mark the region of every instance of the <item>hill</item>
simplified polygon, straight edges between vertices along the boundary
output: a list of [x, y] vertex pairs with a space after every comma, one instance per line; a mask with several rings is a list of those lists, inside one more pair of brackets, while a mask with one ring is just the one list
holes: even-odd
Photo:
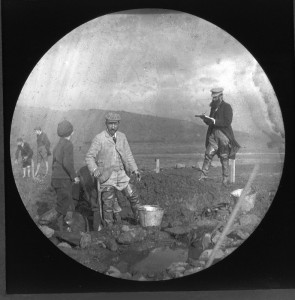
[[[97, 109], [60, 111], [46, 108], [42, 108], [23, 106], [17, 106], [14, 113], [11, 129], [11, 141], [14, 145], [14, 141], [19, 136], [24, 138], [34, 146], [36, 137], [33, 131], [34, 127], [39, 126], [46, 132], [53, 145], [59, 140], [56, 133], [57, 125], [61, 120], [66, 119], [73, 123], [75, 132], [73, 139], [74, 146], [82, 146], [90, 143], [94, 136], [105, 128], [104, 117], [106, 111]], [[122, 119], [120, 126], [120, 131], [125, 132], [130, 143], [158, 143], [181, 144], [204, 144], [207, 126], [200, 125], [193, 122], [132, 113], [123, 111], [120, 111]], [[235, 131], [236, 138], [241, 145], [245, 147], [261, 145], [267, 145], [268, 139], [265, 135], [258, 136], [256, 133], [250, 136], [249, 134], [243, 132]]]

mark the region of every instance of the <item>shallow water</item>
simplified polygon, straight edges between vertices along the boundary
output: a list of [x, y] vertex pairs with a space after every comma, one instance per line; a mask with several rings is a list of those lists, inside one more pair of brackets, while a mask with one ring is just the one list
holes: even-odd
[[147, 257], [133, 265], [132, 268], [135, 272], [147, 273], [150, 272], [160, 272], [166, 269], [174, 262], [185, 262], [188, 257], [188, 249], [176, 248], [178, 249], [172, 249], [168, 247], [159, 247], [161, 248], [156, 248], [151, 251], [150, 252]]

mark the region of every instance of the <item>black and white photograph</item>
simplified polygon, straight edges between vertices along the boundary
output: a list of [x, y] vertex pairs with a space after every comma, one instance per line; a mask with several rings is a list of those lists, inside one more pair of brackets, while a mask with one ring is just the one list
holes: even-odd
[[99, 15], [80, 24], [61, 37], [44, 52], [26, 78], [15, 103], [9, 133], [10, 166], [14, 183], [25, 211], [42, 239], [83, 268], [107, 278], [114, 278], [126, 282], [172, 282], [204, 272], [230, 259], [251, 237], [267, 214], [279, 189], [285, 164], [285, 126], [279, 98], [269, 77], [254, 55], [236, 38], [216, 24], [194, 14], [173, 9], [143, 8], [125, 10]]

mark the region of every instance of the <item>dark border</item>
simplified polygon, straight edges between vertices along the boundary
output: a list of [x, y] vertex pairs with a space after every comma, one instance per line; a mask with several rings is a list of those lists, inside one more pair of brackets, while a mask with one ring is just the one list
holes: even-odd
[[[292, 119], [294, 108], [294, 45], [293, 4], [292, 0], [280, 1], [254, 0], [241, 1], [238, 6], [235, 0], [210, 0], [186, 1], [175, 3], [164, 1], [141, 1], [140, 6], [132, 1], [117, 1], [111, 0], [104, 3], [92, 0], [3, 0], [2, 5], [3, 73], [4, 95], [4, 143], [5, 163], [5, 178], [1, 167], [1, 191], [4, 197], [3, 177], [5, 179], [6, 221], [6, 277], [8, 284], [6, 291], [17, 294], [52, 293], [112, 292], [187, 291], [186, 293], [176, 293], [171, 295], [189, 295], [188, 291], [216, 290], [283, 289], [295, 288], [294, 271], [295, 264], [294, 255], [294, 207], [292, 183], [294, 164], [291, 154], [294, 142], [294, 123]], [[186, 278], [158, 283], [131, 282], [108, 278], [81, 266], [61, 253], [57, 253], [56, 248], [42, 236], [26, 212], [17, 193], [11, 170], [9, 154], [9, 139], [11, 119], [17, 98], [26, 79], [35, 65], [50, 47], [71, 30], [82, 24], [103, 14], [135, 8], [148, 8], [151, 7], [173, 9], [194, 14], [224, 29], [243, 44], [259, 62], [270, 79], [279, 100], [286, 128], [287, 146], [286, 162], [281, 183], [274, 202], [265, 218], [256, 231], [231, 257], [203, 272]], [[238, 293], [240, 299], [250, 294], [246, 292]], [[193, 295], [205, 296], [205, 292], [193, 293]], [[1, 166], [3, 150], [1, 146]], [[232, 296], [238, 294], [227, 292]]]

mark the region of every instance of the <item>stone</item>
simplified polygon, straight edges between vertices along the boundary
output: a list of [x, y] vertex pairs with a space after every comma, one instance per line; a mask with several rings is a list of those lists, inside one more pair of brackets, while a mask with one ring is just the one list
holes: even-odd
[[[242, 203], [241, 202], [240, 210], [244, 212], [248, 212], [253, 209], [255, 205], [256, 197], [257, 193], [253, 193], [251, 194], [247, 194], [244, 199]], [[241, 195], [243, 191], [243, 189], [238, 189], [231, 192], [231, 196], [235, 198], [237, 200]]]
[[190, 263], [191, 266], [196, 267], [203, 267], [205, 266], [205, 262], [203, 261], [190, 259], [189, 263]]
[[118, 246], [115, 240], [111, 238], [109, 239], [107, 239], [103, 244], [105, 245], [107, 249], [113, 252], [116, 252], [118, 250]]
[[131, 230], [129, 226], [127, 225], [123, 225], [122, 227], [122, 231], [127, 232]]
[[125, 273], [121, 274], [121, 278], [124, 279], [128, 280], [132, 279], [132, 275], [131, 274], [127, 272], [128, 273]]
[[[208, 249], [204, 251], [202, 251], [204, 252], [200, 255], [199, 260], [202, 260], [207, 261], [211, 255], [213, 250], [214, 249]], [[214, 260], [215, 259], [222, 259], [225, 255], [225, 253], [220, 249], [218, 249], [215, 254]]]
[[116, 265], [116, 268], [122, 273], [126, 273], [128, 270], [128, 263], [123, 261], [120, 262], [120, 263]]
[[140, 227], [136, 228], [134, 228], [131, 230], [126, 232], [122, 232], [117, 238], [117, 242], [120, 244], [123, 244], [128, 245], [132, 243], [141, 241], [145, 239], [147, 235], [147, 234], [146, 230], [145, 230]]
[[138, 278], [138, 281], [148, 281], [148, 279], [142, 275]]
[[189, 269], [184, 272], [183, 275], [185, 276], [193, 274], [202, 270], [204, 268], [202, 267], [195, 267], [190, 269]]
[[105, 273], [108, 275], [114, 277], [119, 278], [121, 277], [121, 273], [118, 269], [113, 266], [110, 266], [107, 272]]
[[224, 250], [225, 255], [229, 255], [230, 254], [238, 248], [235, 247], [230, 248], [225, 249], [225, 252]]
[[243, 226], [249, 226], [249, 225], [254, 228], [255, 227], [257, 226], [260, 221], [260, 218], [253, 214], [248, 214], [246, 215], [242, 215], [239, 220], [240, 225]]
[[92, 241], [91, 239], [91, 235], [86, 233], [81, 233], [80, 246], [82, 249], [86, 248], [90, 246]]
[[167, 232], [173, 235], [181, 235], [189, 233], [191, 230], [192, 229], [188, 226], [175, 226], [177, 227], [167, 228], [166, 227], [165, 232]]
[[65, 242], [62, 242], [57, 245], [59, 247], [68, 248], [72, 248], [69, 244]]
[[55, 231], [49, 227], [47, 226], [38, 226], [39, 228], [42, 232], [47, 238], [51, 238], [53, 235]]
[[181, 169], [186, 167], [186, 165], [181, 163], [177, 163], [175, 166], [176, 169]]

